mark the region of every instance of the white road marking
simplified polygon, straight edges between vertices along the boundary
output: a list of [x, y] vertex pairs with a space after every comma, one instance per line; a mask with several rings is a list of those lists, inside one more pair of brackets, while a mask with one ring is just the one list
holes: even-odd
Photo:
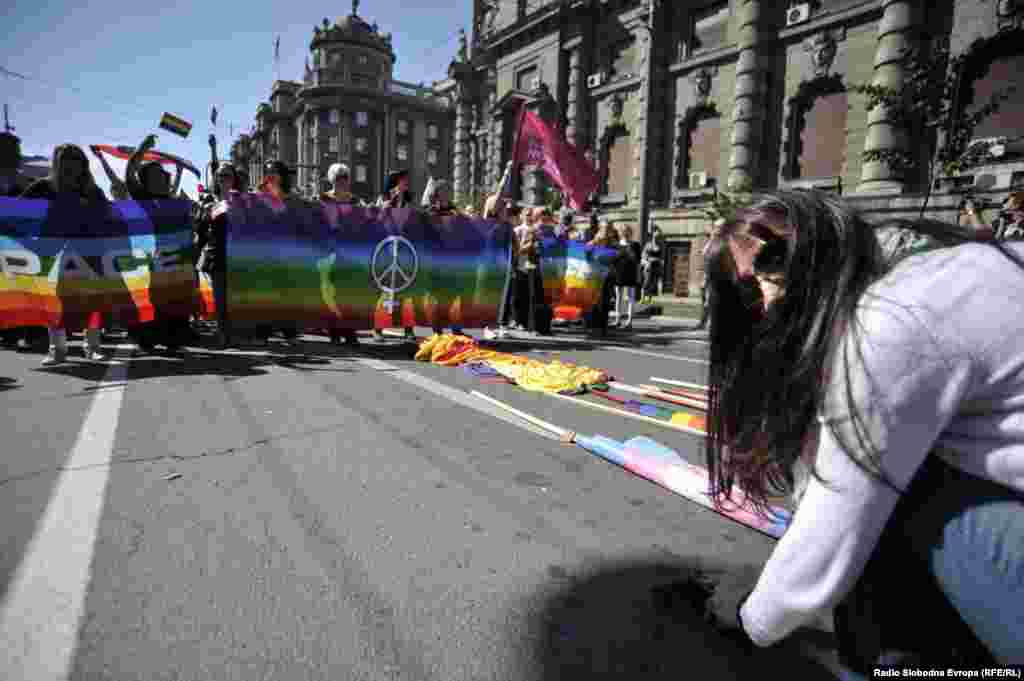
[[99, 385], [70, 456], [58, 480], [46, 510], [14, 576], [0, 610], [0, 679], [12, 681], [54, 681], [67, 679], [75, 655], [99, 523], [104, 505], [110, 463], [124, 391], [125, 365], [112, 365]]
[[549, 439], [558, 439], [550, 433], [536, 426], [523, 421], [498, 408], [474, 398], [470, 393], [451, 387], [422, 375], [398, 367], [379, 360], [363, 357], [353, 357], [356, 362], [379, 371], [385, 371], [392, 377], [418, 387], [439, 396], [461, 405], [489, 415]]
[[604, 347], [610, 349], [635, 354], [655, 357], [677, 361], [708, 365], [709, 361], [705, 359], [697, 359], [664, 354], [630, 348], [609, 345]]

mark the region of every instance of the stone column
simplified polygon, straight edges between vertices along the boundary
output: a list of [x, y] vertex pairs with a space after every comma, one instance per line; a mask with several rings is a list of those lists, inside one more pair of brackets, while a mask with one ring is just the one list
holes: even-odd
[[580, 45], [569, 50], [568, 90], [566, 105], [566, 138], [572, 144], [579, 147], [585, 145], [587, 128], [585, 117], [586, 108], [585, 101], [587, 88], [586, 79], [588, 74], [584, 73]]
[[308, 173], [305, 167], [305, 140], [306, 130], [305, 115], [301, 112], [296, 120], [297, 140], [296, 160], [297, 170], [297, 184], [299, 191], [304, 193], [307, 189], [308, 181]]
[[463, 197], [470, 191], [470, 170], [469, 166], [471, 162], [469, 139], [469, 131], [471, 112], [468, 89], [465, 84], [461, 83], [457, 86], [455, 106], [454, 165], [454, 180], [453, 195]]
[[[903, 87], [905, 75], [904, 54], [909, 45], [908, 33], [912, 26], [912, 2], [908, 0], [882, 0], [883, 15], [878, 28], [873, 84], [898, 89]], [[882, 105], [869, 112], [865, 151], [883, 150], [905, 151], [907, 147], [906, 132], [892, 120], [891, 113]], [[905, 181], [896, 175], [886, 163], [872, 162], [863, 164], [859, 192], [884, 193], [902, 193]]]
[[505, 161], [504, 157], [507, 152], [504, 143], [504, 115], [500, 111], [494, 120], [492, 128], [492, 141], [490, 146], [491, 168], [491, 177], [490, 184], [493, 189], [501, 179], [503, 173]]
[[739, 31], [738, 40], [739, 56], [737, 60], [730, 162], [727, 185], [729, 189], [736, 190], [744, 186], [753, 186], [757, 180], [760, 138], [763, 111], [761, 77], [758, 58], [759, 28], [761, 5], [760, 0], [741, 0], [738, 12]]

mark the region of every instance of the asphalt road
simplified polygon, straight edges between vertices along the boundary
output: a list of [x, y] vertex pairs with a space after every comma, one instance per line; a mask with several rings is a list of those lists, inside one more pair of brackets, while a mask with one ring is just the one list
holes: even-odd
[[[119, 356], [110, 364], [92, 364], [79, 357], [63, 367], [43, 369], [38, 354], [0, 351], [0, 597], [0, 678], [21, 681], [65, 678], [152, 681], [401, 679], [407, 681], [740, 678], [833, 678], [823, 642], [808, 635], [749, 657], [682, 606], [667, 614], [653, 608], [650, 589], [685, 575], [689, 569], [764, 562], [773, 541], [571, 446], [562, 444], [468, 396], [475, 389], [577, 432], [623, 438], [646, 434], [701, 462], [699, 438], [471, 377], [464, 370], [417, 363], [405, 343], [366, 341], [353, 352], [307, 335], [299, 351], [280, 344], [220, 352], [196, 347], [185, 358]], [[647, 321], [598, 343], [562, 330], [549, 340], [505, 341], [500, 349], [599, 367], [634, 385], [658, 376], [703, 383], [707, 345], [677, 324]]]

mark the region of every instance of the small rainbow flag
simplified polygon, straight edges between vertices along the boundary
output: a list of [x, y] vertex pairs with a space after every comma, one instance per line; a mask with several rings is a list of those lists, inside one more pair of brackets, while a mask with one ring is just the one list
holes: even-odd
[[183, 119], [166, 112], [165, 112], [161, 119], [159, 127], [179, 135], [186, 139], [193, 125]]

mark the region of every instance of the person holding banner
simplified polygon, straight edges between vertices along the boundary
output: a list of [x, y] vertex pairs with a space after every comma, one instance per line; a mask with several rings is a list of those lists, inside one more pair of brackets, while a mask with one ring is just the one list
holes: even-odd
[[[406, 208], [414, 206], [414, 200], [410, 191], [409, 175], [407, 170], [398, 170], [389, 172], [385, 180], [384, 192], [378, 199], [376, 206], [380, 208]], [[405, 340], [415, 341], [415, 329], [411, 327], [404, 327]], [[383, 331], [379, 329], [374, 329], [374, 335], [379, 340], [384, 338]]]
[[220, 349], [227, 349], [231, 344], [231, 335], [227, 309], [227, 270], [226, 249], [227, 227], [227, 200], [237, 189], [238, 178], [234, 166], [228, 163], [218, 165], [214, 194], [222, 200], [218, 203], [207, 206], [197, 223], [196, 240], [196, 250], [200, 252], [197, 270], [210, 277], [218, 328], [217, 344]]
[[[330, 191], [320, 193], [320, 203], [331, 204], [354, 205], [353, 196], [351, 192], [351, 178], [349, 166], [336, 162], [328, 168], [327, 178], [332, 187]], [[350, 329], [345, 330], [327, 329], [332, 343], [339, 344], [343, 337], [346, 344], [355, 345], [359, 342], [357, 331]]]
[[[1024, 244], [962, 243], [890, 260], [872, 227], [837, 197], [819, 192], [781, 191], [757, 199], [714, 232], [709, 263], [712, 294], [707, 459], [713, 499], [728, 504], [735, 483], [764, 512], [771, 494], [801, 492], [796, 514], [762, 570], [731, 570], [719, 577], [707, 606], [717, 626], [759, 646], [770, 646], [802, 627], [835, 628], [842, 665], [866, 679], [878, 665], [906, 660], [950, 667], [1024, 663], [1024, 378], [1020, 338], [1024, 332]], [[757, 306], [748, 307], [744, 281], [761, 291]], [[924, 222], [912, 228], [926, 236]]]
[[[107, 197], [97, 185], [90, 171], [87, 157], [80, 147], [68, 143], [54, 148], [50, 175], [35, 181], [23, 192], [22, 199], [44, 199], [54, 202], [72, 202], [76, 205], [89, 206], [107, 203]], [[53, 326], [48, 328], [49, 350], [42, 366], [52, 366], [66, 362], [67, 353], [67, 328]], [[85, 358], [92, 361], [102, 361], [106, 359], [100, 349], [100, 329], [88, 327], [85, 332], [86, 343]]]
[[[129, 159], [125, 173], [125, 186], [131, 199], [140, 202], [173, 199], [177, 192], [177, 187], [180, 183], [183, 167], [179, 164], [173, 186], [171, 177], [159, 161], [144, 161], [145, 155], [154, 148], [157, 140], [156, 135], [150, 134], [141, 143]], [[136, 354], [152, 353], [156, 345], [163, 345], [168, 354], [178, 354], [190, 336], [190, 324], [188, 319], [174, 318], [129, 325], [129, 336], [133, 338], [137, 346]]]
[[[444, 180], [432, 180], [425, 197], [430, 215], [439, 218], [456, 216], [460, 213], [451, 202], [448, 182]], [[456, 335], [463, 335], [463, 327], [454, 324], [451, 328], [452, 333]], [[434, 334], [443, 334], [443, 327], [434, 326], [433, 330]]]
[[[266, 162], [264, 169], [264, 177], [260, 189], [271, 196], [277, 201], [282, 203], [289, 199], [293, 188], [291, 171], [283, 161], [276, 160]], [[299, 330], [297, 325], [291, 325], [280, 330], [287, 344], [294, 347], [298, 345]]]
[[[585, 319], [586, 326], [589, 330], [598, 332], [602, 337], [607, 334], [608, 320], [608, 313], [615, 303], [615, 291], [616, 285], [614, 266], [605, 281], [601, 296], [601, 302], [589, 311]], [[618, 240], [610, 222], [607, 218], [600, 218], [594, 237], [588, 242], [587, 246], [609, 248], [616, 248]]]

